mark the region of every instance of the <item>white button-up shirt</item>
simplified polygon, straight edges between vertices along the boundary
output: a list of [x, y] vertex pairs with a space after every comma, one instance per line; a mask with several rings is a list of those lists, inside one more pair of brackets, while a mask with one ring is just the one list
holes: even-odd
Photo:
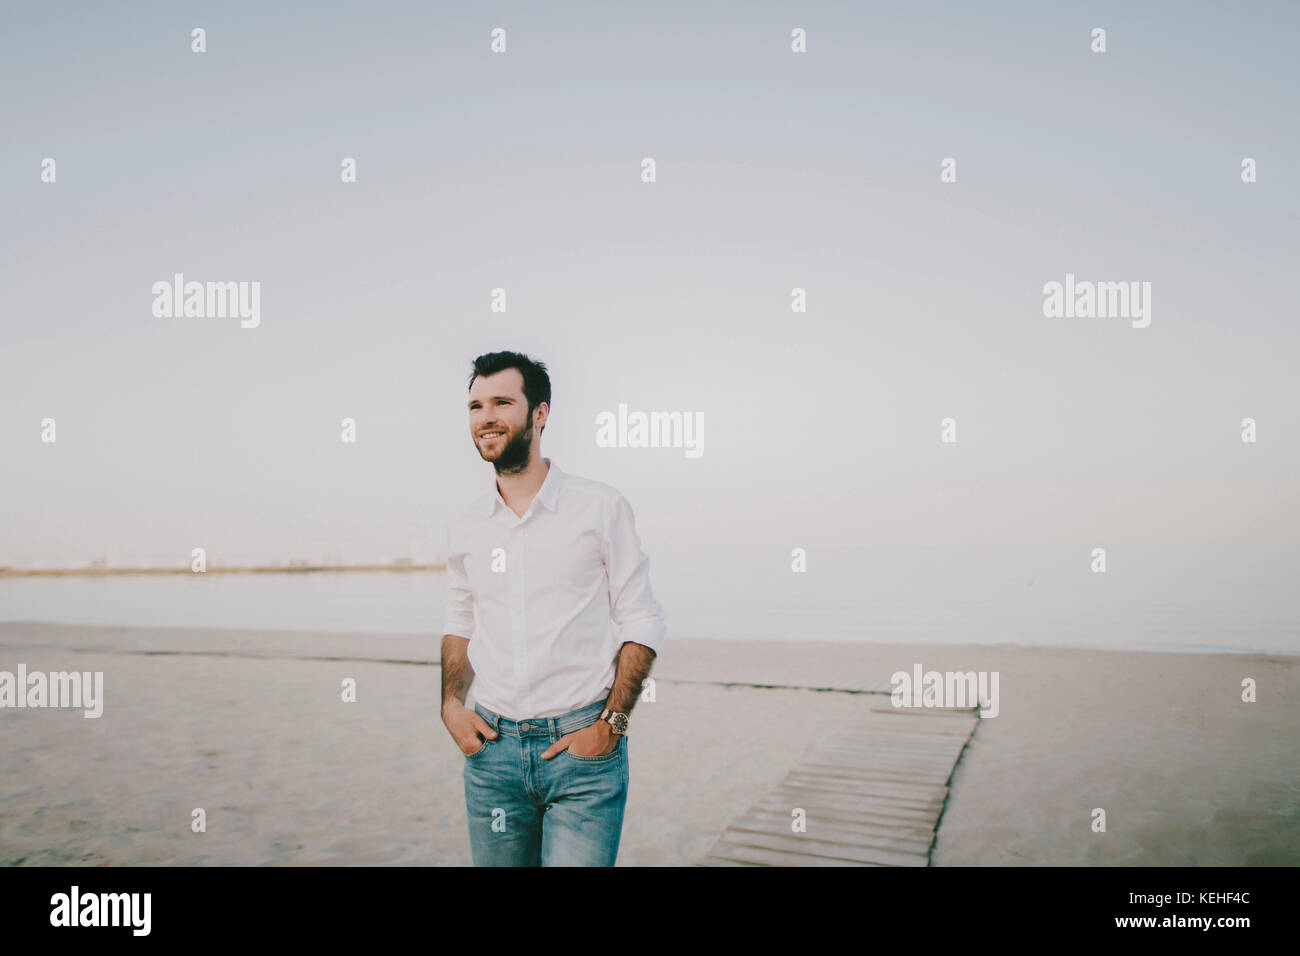
[[622, 642], [633, 641], [659, 652], [666, 630], [663, 610], [651, 592], [648, 558], [642, 553], [631, 506], [617, 490], [608, 484], [563, 473], [548, 457], [549, 472], [522, 518], [507, 506], [495, 487], [453, 518], [449, 525], [446, 562], [449, 584], [444, 633], [469, 638], [468, 659], [475, 673], [473, 697], [485, 707], [511, 720], [557, 716], [605, 698], [614, 682], [617, 655]]

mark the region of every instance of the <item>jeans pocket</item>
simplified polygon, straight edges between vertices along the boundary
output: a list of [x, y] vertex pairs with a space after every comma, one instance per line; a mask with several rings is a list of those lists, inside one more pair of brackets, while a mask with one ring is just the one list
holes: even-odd
[[607, 754], [586, 756], [573, 754], [568, 748], [561, 752], [565, 754], [574, 760], [585, 763], [602, 763], [615, 760], [620, 754], [623, 748], [624, 737], [620, 736], [617, 745]]
[[462, 750], [462, 755], [467, 759], [471, 759], [478, 756], [484, 752], [489, 744], [489, 740], [485, 738], [479, 749], [469, 754], [465, 754]]

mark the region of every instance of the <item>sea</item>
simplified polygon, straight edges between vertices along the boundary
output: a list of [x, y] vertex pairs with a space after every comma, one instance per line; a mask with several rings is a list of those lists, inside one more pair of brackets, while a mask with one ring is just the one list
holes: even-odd
[[[1163, 565], [1136, 573], [1131, 565], [1098, 572], [1087, 553], [930, 549], [808, 549], [802, 550], [659, 550], [650, 557], [651, 586], [667, 621], [668, 636], [733, 640], [970, 644], [1014, 644], [1032, 647], [1255, 653], [1300, 656], [1300, 600], [1283, 578]], [[425, 634], [440, 637], [448, 579], [442, 571], [287, 573], [23, 577], [0, 578], [0, 621], [47, 621], [89, 625]]]

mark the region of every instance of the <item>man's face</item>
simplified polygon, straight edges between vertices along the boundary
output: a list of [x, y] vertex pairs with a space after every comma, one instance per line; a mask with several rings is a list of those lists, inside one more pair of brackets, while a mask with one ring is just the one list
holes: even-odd
[[[493, 462], [498, 472], [507, 472], [524, 468], [529, 459], [534, 436], [533, 422], [529, 420], [527, 400], [523, 392], [523, 375], [513, 367], [490, 376], [476, 378], [471, 386], [468, 405], [471, 434], [483, 460]], [[542, 403], [533, 411], [539, 426], [545, 424], [546, 404]]]

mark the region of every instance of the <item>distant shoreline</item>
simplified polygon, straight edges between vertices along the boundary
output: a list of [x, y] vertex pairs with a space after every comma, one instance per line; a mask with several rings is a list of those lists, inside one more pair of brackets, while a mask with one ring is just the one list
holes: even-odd
[[0, 577], [159, 575], [241, 574], [266, 573], [366, 572], [382, 571], [401, 572], [446, 571], [445, 564], [359, 564], [355, 565], [232, 566], [210, 567], [200, 573], [188, 568], [89, 568], [67, 569], [30, 569], [0, 568]]

